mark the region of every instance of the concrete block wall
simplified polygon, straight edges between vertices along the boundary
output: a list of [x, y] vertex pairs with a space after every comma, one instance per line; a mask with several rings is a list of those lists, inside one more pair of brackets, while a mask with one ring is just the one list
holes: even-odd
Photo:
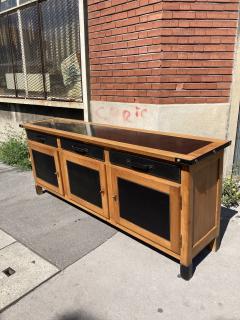
[[83, 110], [74, 109], [70, 109], [51, 107], [46, 107], [26, 105], [14, 104], [0, 103], [0, 142], [6, 140], [8, 137], [8, 135], [14, 132], [19, 134], [24, 133], [25, 130], [19, 128], [19, 124], [25, 122], [41, 120], [56, 117], [74, 119], [83, 119]]
[[237, 24], [239, 0], [185, 0], [179, 1], [161, 0], [88, 0], [89, 49], [90, 55], [90, 69], [91, 101], [103, 101], [150, 104], [176, 104], [225, 103], [229, 102]]

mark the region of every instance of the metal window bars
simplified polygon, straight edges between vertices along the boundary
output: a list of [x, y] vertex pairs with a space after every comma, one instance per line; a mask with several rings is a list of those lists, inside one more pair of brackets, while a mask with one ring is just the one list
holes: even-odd
[[[80, 40], [80, 32], [78, 8], [78, 0], [49, 0], [33, 2], [29, 4], [29, 1], [17, 0], [17, 5], [27, 2], [27, 6], [18, 7], [0, 16], [0, 96], [11, 97], [68, 101], [78, 101], [82, 102], [82, 86], [81, 63]], [[4, 2], [11, 2], [10, 1], [1, 1], [1, 11]]]
[[17, 6], [17, 0], [1, 0], [0, 3], [0, 11], [4, 11], [12, 8]]

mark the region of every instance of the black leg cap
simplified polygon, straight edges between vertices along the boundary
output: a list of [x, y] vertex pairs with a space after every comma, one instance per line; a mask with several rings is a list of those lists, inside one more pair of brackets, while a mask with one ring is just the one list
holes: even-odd
[[37, 195], [42, 195], [44, 192], [42, 187], [36, 185], [35, 187]]
[[193, 274], [193, 266], [192, 264], [188, 266], [187, 267], [183, 265], [180, 265], [180, 274], [181, 278], [187, 281], [188, 281], [192, 278]]

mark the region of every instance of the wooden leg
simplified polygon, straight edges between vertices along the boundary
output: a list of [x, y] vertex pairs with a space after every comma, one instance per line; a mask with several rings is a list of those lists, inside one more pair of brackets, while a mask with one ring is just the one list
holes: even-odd
[[41, 195], [45, 192], [43, 192], [43, 188], [37, 185], [35, 187], [37, 195]]
[[210, 251], [217, 252], [219, 250], [220, 246], [220, 238], [219, 236], [215, 238], [209, 245], [210, 249], [212, 250]]
[[189, 266], [185, 266], [181, 264], [180, 267], [180, 274], [181, 278], [187, 281], [188, 281], [192, 278], [193, 274], [193, 266], [191, 263]]
[[180, 244], [181, 242], [180, 261], [180, 277], [185, 280], [190, 280], [193, 275], [193, 268], [192, 264], [193, 254], [193, 211], [193, 185], [192, 170], [191, 165], [190, 167], [186, 167], [182, 169], [181, 175], [182, 183], [182, 201], [181, 224], [181, 239]]

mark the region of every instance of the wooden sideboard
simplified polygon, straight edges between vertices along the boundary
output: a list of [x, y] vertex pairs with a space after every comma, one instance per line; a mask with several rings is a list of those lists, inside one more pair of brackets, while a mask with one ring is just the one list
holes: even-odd
[[227, 141], [191, 136], [118, 127], [55, 118], [47, 120], [23, 124], [27, 132], [28, 142], [37, 194], [41, 193], [45, 189], [88, 211], [111, 224], [175, 258], [180, 261], [180, 273], [182, 278], [189, 280], [193, 275], [192, 260], [204, 247], [210, 245], [213, 250], [217, 250], [220, 225], [220, 216], [223, 158], [224, 149], [231, 143]]

